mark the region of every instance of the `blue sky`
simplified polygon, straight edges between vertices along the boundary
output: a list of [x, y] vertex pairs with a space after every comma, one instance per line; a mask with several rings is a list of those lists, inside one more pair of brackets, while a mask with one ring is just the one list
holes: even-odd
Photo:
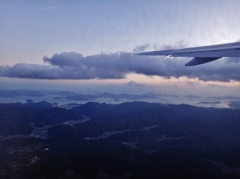
[[[224, 59], [212, 63], [209, 67], [203, 66], [186, 70], [184, 65], [187, 59], [172, 59], [168, 62], [161, 58], [155, 59], [150, 58], [145, 61], [141, 59], [130, 59], [126, 56], [117, 57], [117, 53], [131, 53], [135, 50], [152, 50], [167, 47], [180, 47], [204, 45], [232, 42], [240, 39], [239, 9], [240, 1], [236, 0], [225, 1], [221, 0], [167, 0], [125, 0], [53, 1], [30, 1], [20, 0], [15, 1], [0, 0], [0, 64], [2, 72], [8, 65], [11, 71], [22, 70], [21, 74], [29, 72], [21, 76], [11, 74], [6, 77], [0, 77], [0, 83], [5, 84], [17, 82], [19, 88], [24, 88], [19, 81], [23, 83], [62, 84], [72, 83], [77, 85], [90, 84], [126, 84], [133, 80], [136, 84], [153, 85], [155, 90], [160, 88], [174, 93], [181, 91], [190, 91], [195, 87], [200, 94], [203, 89], [210, 91], [216, 91], [220, 94], [230, 94], [239, 90], [237, 67], [233, 64], [227, 67]], [[82, 54], [84, 62], [76, 73], [82, 70], [81, 79], [75, 81], [74, 72], [71, 77], [62, 74], [69, 74], [69, 68], [59, 63], [61, 59], [75, 63], [73, 59], [78, 58], [72, 54]], [[221, 71], [226, 72], [230, 70], [234, 66], [234, 73], [218, 76]], [[44, 70], [44, 75], [36, 77], [36, 70], [39, 74]], [[214, 89], [208, 87], [212, 84], [216, 85]], [[58, 75], [62, 75], [63, 80], [59, 80]], [[88, 63], [92, 58], [94, 65]], [[124, 60], [132, 63], [122, 64]], [[199, 75], [204, 72], [208, 76]], [[161, 70], [154, 69], [157, 65]], [[29, 77], [30, 72], [35, 74]], [[59, 54], [59, 59], [54, 58]], [[180, 90], [175, 90], [178, 85]], [[114, 62], [111, 58], [116, 58]], [[132, 66], [128, 68], [127, 64]]]

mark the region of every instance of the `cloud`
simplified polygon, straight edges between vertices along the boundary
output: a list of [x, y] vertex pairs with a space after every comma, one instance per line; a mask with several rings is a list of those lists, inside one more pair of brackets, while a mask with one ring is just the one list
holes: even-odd
[[133, 49], [134, 54], [135, 53], [142, 52], [151, 47], [150, 46], [149, 44], [143, 44], [145, 45], [138, 46]]
[[129, 81], [127, 84], [127, 86], [132, 87], [143, 87], [146, 85], [139, 83], [138, 83], [134, 81]]
[[161, 57], [139, 56], [132, 56], [132, 54], [127, 52], [122, 52], [106, 54], [103, 53], [89, 56], [83, 56], [82, 54], [74, 52], [63, 52], [65, 53], [55, 54], [51, 57], [44, 56], [43, 60], [48, 64], [44, 65], [19, 63], [12, 66], [0, 66], [0, 76], [19, 78], [42, 79], [121, 79], [125, 78], [127, 74], [132, 73], [141, 74], [149, 76], [159, 76], [168, 79], [172, 77], [176, 78], [185, 77], [193, 79], [198, 79], [204, 81], [221, 81], [228, 82], [232, 80], [240, 81], [240, 76], [239, 71], [240, 67], [240, 63], [228, 63], [226, 62], [232, 59], [221, 59], [215, 62], [193, 67], [185, 67], [184, 64], [191, 59], [189, 58], [169, 58]]
[[[163, 50], [174, 49], [179, 49], [186, 48], [190, 45], [184, 41], [178, 41], [174, 44], [168, 44], [162, 45], [160, 46], [155, 44], [154, 46], [153, 44], [153, 50], [159, 50], [159, 49]], [[150, 47], [149, 45], [148, 47]]]
[[190, 86], [194, 86], [198, 84], [197, 82], [190, 81], [186, 81], [185, 83]]
[[203, 102], [198, 102], [195, 104], [208, 104], [215, 105], [223, 103], [220, 101], [211, 101], [213, 102], [207, 101], [201, 101]]
[[206, 85], [210, 88], [227, 88], [227, 87], [222, 85], [216, 84], [208, 84]]
[[236, 96], [213, 96], [209, 97], [206, 98], [210, 99], [221, 100], [239, 100], [240, 98], [240, 97]]
[[228, 104], [228, 106], [232, 108], [239, 109], [240, 107], [240, 101], [230, 101]]

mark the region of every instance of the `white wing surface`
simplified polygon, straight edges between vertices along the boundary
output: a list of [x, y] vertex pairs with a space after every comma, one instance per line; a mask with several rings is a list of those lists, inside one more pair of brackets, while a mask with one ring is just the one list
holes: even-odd
[[144, 52], [136, 54], [137, 55], [147, 55], [160, 56], [179, 57], [194, 57], [191, 61], [186, 64], [186, 66], [192, 66], [210, 62], [218, 59], [224, 57], [240, 57], [240, 42], [234, 42], [236, 43], [231, 43], [215, 45], [207, 46], [196, 47], [180, 49], [164, 50], [160, 51], [156, 51]]

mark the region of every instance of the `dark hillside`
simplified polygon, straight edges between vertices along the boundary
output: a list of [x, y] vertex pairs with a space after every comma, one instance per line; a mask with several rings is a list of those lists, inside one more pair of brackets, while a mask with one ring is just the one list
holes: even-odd
[[91, 102], [69, 110], [53, 107], [46, 103], [36, 103], [31, 106], [24, 104], [0, 104], [0, 178], [7, 178], [130, 178], [240, 178], [240, 173], [240, 110], [231, 109], [200, 108], [187, 105], [166, 105], [142, 102], [124, 103], [117, 105], [95, 103]]

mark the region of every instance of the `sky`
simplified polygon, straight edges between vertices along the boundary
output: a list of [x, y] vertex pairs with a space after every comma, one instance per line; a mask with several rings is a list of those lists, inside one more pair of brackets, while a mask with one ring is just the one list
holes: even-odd
[[184, 67], [185, 63], [192, 59], [186, 58], [143, 57], [131, 55], [133, 53], [151, 50], [158, 50], [172, 48], [179, 48], [235, 42], [240, 40], [240, 25], [239, 21], [240, 13], [239, 9], [240, 5], [240, 0], [193, 0], [87, 0], [71, 0], [67, 1], [43, 0], [39, 1], [25, 0], [0, 0], [0, 89], [55, 89], [80, 91], [85, 93], [103, 91], [120, 93], [125, 92], [137, 93], [150, 92], [184, 95], [188, 94], [208, 96], [240, 96], [240, 68], [239, 59], [232, 59], [224, 58], [207, 64], [194, 67]]

